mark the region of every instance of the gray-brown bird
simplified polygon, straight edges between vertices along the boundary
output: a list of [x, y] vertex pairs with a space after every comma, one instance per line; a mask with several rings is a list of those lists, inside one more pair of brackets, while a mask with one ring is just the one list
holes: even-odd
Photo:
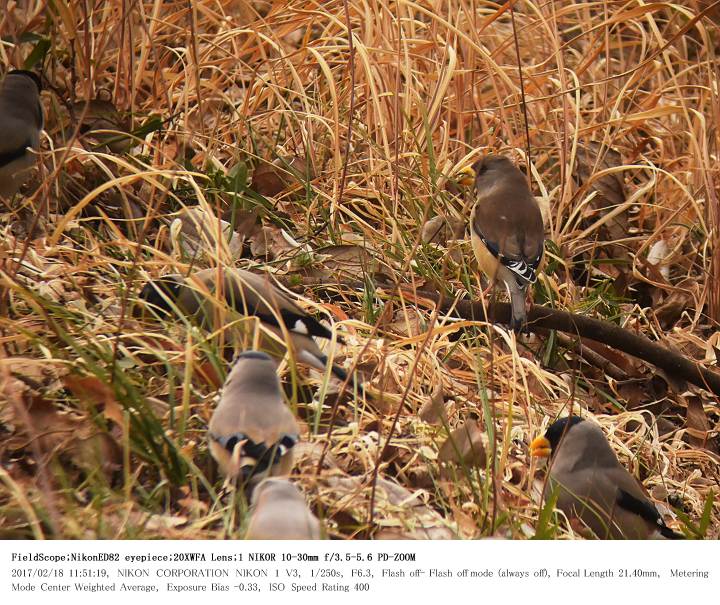
[[[140, 293], [140, 298], [159, 316], [166, 317], [172, 314], [187, 318], [206, 330], [212, 329], [219, 315], [221, 326], [229, 322], [228, 311], [259, 318], [265, 328], [277, 336], [280, 342], [287, 344], [288, 338], [296, 359], [321, 370], [327, 366], [328, 360], [314, 341], [314, 337], [332, 339], [332, 332], [303, 310], [282, 291], [270, 283], [269, 277], [234, 268], [212, 268], [199, 271], [185, 278], [178, 275], [168, 275], [145, 284]], [[275, 356], [284, 356], [285, 346], [267, 337], [260, 347]], [[331, 364], [331, 371], [340, 380], [345, 381], [348, 375], [343, 369]], [[336, 337], [338, 342], [343, 343], [342, 338]]]
[[544, 436], [535, 438], [530, 445], [531, 455], [541, 457], [550, 457], [549, 485], [546, 489], [546, 499], [557, 493], [557, 507], [571, 519], [577, 519], [600, 539], [641, 539], [658, 538], [679, 539], [684, 537], [669, 528], [637, 480], [621, 465], [599, 426], [575, 415], [555, 421], [547, 430]]
[[208, 428], [208, 440], [210, 453], [217, 462], [223, 475], [231, 482], [237, 480], [240, 484], [254, 483], [269, 475], [288, 475], [292, 468], [292, 449], [299, 439], [299, 428], [293, 414], [284, 402], [274, 360], [264, 352], [248, 351], [238, 355], [234, 361], [220, 394]]
[[8, 199], [14, 195], [22, 184], [25, 172], [36, 163], [36, 156], [29, 150], [38, 150], [40, 143], [40, 134], [44, 125], [42, 108], [39, 96], [42, 88], [39, 76], [31, 71], [13, 70], [6, 75], [0, 86], [0, 160], [0, 197]]
[[251, 515], [245, 539], [256, 540], [321, 540], [321, 527], [319, 521], [308, 508], [304, 496], [296, 486], [287, 479], [268, 478], [259, 483], [253, 491], [252, 500]]
[[477, 161], [470, 169], [464, 169], [464, 176], [459, 180], [463, 184], [474, 184], [476, 200], [473, 207], [470, 224], [472, 245], [480, 268], [492, 282], [500, 279], [505, 285], [511, 298], [511, 328], [517, 331], [525, 330], [527, 321], [525, 302], [528, 286], [536, 281], [536, 272], [542, 259], [544, 246], [544, 227], [540, 208], [529, 188], [524, 175], [507, 157], [489, 155]]

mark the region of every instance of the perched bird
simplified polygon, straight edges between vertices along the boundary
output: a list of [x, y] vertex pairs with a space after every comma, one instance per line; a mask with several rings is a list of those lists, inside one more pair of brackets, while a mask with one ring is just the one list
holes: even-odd
[[0, 86], [0, 131], [3, 135], [0, 139], [0, 197], [8, 199], [16, 193], [22, 183], [22, 173], [34, 165], [36, 158], [28, 149], [39, 149], [41, 131], [44, 125], [42, 108], [39, 95], [42, 88], [39, 76], [31, 71], [13, 70], [6, 75]]
[[292, 469], [292, 449], [299, 439], [299, 428], [290, 409], [285, 405], [276, 371], [276, 364], [267, 354], [255, 351], [247, 351], [238, 355], [234, 361], [220, 394], [208, 428], [208, 440], [210, 453], [217, 462], [223, 475], [230, 481], [238, 480], [242, 484], [257, 482], [266, 475], [287, 475]]
[[465, 170], [459, 182], [463, 184], [474, 184], [476, 198], [470, 221], [472, 245], [481, 270], [493, 281], [500, 279], [506, 285], [511, 299], [511, 328], [517, 331], [525, 330], [527, 324], [525, 302], [527, 287], [536, 281], [536, 272], [542, 258], [544, 245], [544, 228], [540, 207], [530, 191], [524, 175], [507, 157], [488, 155], [478, 161], [470, 168]]
[[530, 445], [531, 455], [541, 457], [550, 457], [550, 493], [546, 493], [546, 499], [554, 492], [558, 494], [557, 506], [571, 519], [578, 519], [599, 538], [630, 539], [666, 538], [671, 539], [684, 538], [668, 527], [638, 481], [621, 465], [599, 426], [578, 416], [563, 417], [551, 425], [543, 436], [535, 438]]
[[[169, 275], [146, 283], [140, 293], [140, 297], [159, 316], [177, 315], [194, 321], [204, 329], [211, 329], [219, 313], [222, 325], [227, 324], [227, 308], [241, 315], [258, 317], [268, 331], [276, 335], [280, 342], [268, 338], [263, 341], [262, 348], [275, 356], [284, 356], [286, 343], [293, 349], [297, 359], [323, 371], [328, 363], [328, 357], [322, 353], [313, 337], [332, 339], [332, 332], [303, 310], [284, 293], [271, 284], [268, 277], [237, 268], [212, 268], [199, 271], [186, 278], [178, 275]], [[330, 369], [336, 377], [343, 381], [347, 379], [347, 372], [333, 364]], [[338, 343], [344, 341], [338, 337]]]
[[251, 515], [245, 538], [253, 540], [321, 540], [320, 522], [308, 508], [304, 497], [298, 488], [288, 480], [284, 479], [268, 478], [259, 483], [253, 491], [252, 500]]

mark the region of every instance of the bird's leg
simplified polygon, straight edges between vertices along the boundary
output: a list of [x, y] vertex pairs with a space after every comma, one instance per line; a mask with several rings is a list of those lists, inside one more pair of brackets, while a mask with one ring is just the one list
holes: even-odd
[[490, 297], [494, 290], [496, 284], [496, 280], [488, 280], [487, 286], [482, 290], [483, 277], [481, 274], [478, 279], [481, 286], [481, 295], [483, 299]]

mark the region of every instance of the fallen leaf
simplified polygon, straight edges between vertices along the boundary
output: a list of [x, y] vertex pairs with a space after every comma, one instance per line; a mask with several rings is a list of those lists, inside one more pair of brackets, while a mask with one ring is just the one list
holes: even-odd
[[164, 530], [176, 528], [187, 524], [188, 518], [184, 516], [160, 515], [151, 515], [145, 525], [145, 529], [151, 531]]
[[484, 432], [479, 420], [469, 420], [450, 432], [449, 436], [441, 446], [438, 453], [438, 461], [442, 463], [485, 468], [487, 460], [484, 444]]
[[625, 407], [629, 410], [635, 410], [640, 408], [649, 403], [650, 397], [644, 380], [632, 380], [619, 385], [616, 392], [620, 395], [620, 400], [625, 402]]
[[356, 276], [360, 274], [374, 274], [377, 270], [377, 262], [368, 248], [358, 245], [343, 244], [343, 245], [330, 246], [316, 250], [316, 255], [318, 260], [324, 267], [332, 272], [345, 271]]
[[[573, 175], [578, 188], [587, 187], [585, 197], [595, 194], [588, 206], [590, 213], [586, 215], [581, 225], [584, 230], [626, 201], [626, 197], [623, 172], [615, 169], [623, 165], [622, 158], [619, 152], [598, 142], [593, 141], [585, 145], [579, 146], [573, 168]], [[628, 236], [628, 212], [624, 211], [605, 222], [598, 230], [602, 239], [608, 242], [622, 240]], [[611, 258], [626, 259], [629, 253], [622, 246], [609, 244], [608, 248]], [[610, 171], [600, 176], [596, 176], [605, 171]]]
[[214, 216], [200, 207], [185, 208], [172, 223], [170, 231], [173, 248], [178, 256], [184, 256], [192, 259], [213, 257], [219, 254], [221, 258], [229, 253], [229, 259], [237, 259], [242, 255], [243, 237], [235, 231], [230, 223]]
[[600, 355], [619, 368], [629, 376], [634, 376], [638, 374], [637, 370], [639, 366], [639, 362], [627, 355], [605, 344], [589, 339], [581, 339], [582, 345], [595, 352]]
[[198, 499], [188, 496], [178, 500], [178, 504], [191, 515], [195, 517], [207, 514], [209, 507], [208, 503]]
[[711, 427], [707, 417], [701, 397], [694, 395], [689, 395], [684, 398], [687, 406], [686, 413], [685, 425], [688, 442], [691, 446], [706, 449], [718, 454], [718, 448], [715, 440], [710, 439], [711, 434], [710, 431]]
[[214, 364], [209, 361], [202, 361], [195, 364], [195, 371], [202, 379], [204, 383], [216, 389], [222, 386], [223, 382]]
[[273, 226], [263, 226], [250, 240], [250, 250], [253, 257], [260, 258], [264, 258], [268, 260], [275, 260], [284, 255], [298, 248], [300, 245], [291, 238], [282, 230]]
[[[439, 513], [423, 503], [420, 497], [422, 490], [411, 492], [403, 487], [385, 478], [377, 477], [375, 500], [375, 520], [380, 529], [374, 535], [375, 539], [419, 540], [424, 539], [453, 539], [456, 535]], [[372, 488], [370, 484], [364, 484], [360, 478], [332, 476], [325, 481], [332, 490], [337, 502], [342, 505], [351, 502], [359, 514], [365, 514]], [[348, 508], [344, 508], [344, 512], [350, 512]]]
[[438, 383], [426, 402], [419, 411], [418, 416], [424, 421], [431, 424], [436, 424], [441, 421], [444, 425], [448, 422], [444, 396], [444, 390], [441, 380]]
[[336, 320], [341, 321], [348, 321], [349, 317], [339, 306], [331, 303], [322, 303], [321, 306], [325, 309], [329, 311]]
[[660, 239], [651, 246], [646, 259], [649, 264], [657, 267], [661, 276], [665, 281], [669, 281], [670, 275], [670, 269], [668, 261], [671, 252], [671, 248], [667, 239]]
[[313, 178], [312, 171], [307, 169], [306, 160], [296, 157], [288, 157], [284, 158], [278, 158], [271, 163], [263, 163], [256, 167], [253, 173], [251, 188], [256, 192], [266, 197], [274, 197], [292, 186]]
[[404, 337], [412, 337], [425, 333], [427, 326], [426, 318], [414, 307], [407, 306], [396, 310], [391, 322], [386, 325], [387, 330]]
[[691, 300], [692, 296], [689, 292], [682, 290], [674, 290], [663, 302], [660, 306], [654, 309], [654, 313], [661, 327], [665, 330], [670, 330], [678, 321]]
[[237, 235], [241, 237], [243, 241], [247, 240], [255, 234], [260, 228], [258, 221], [258, 209], [257, 207], [251, 211], [243, 210], [235, 208], [231, 208], [225, 212], [222, 218], [225, 222], [230, 224]]
[[124, 426], [124, 418], [123, 409], [117, 400], [113, 390], [110, 386], [103, 382], [95, 376], [89, 376], [81, 377], [74, 375], [69, 375], [64, 377], [63, 382], [66, 388], [70, 390], [79, 400], [89, 402], [94, 406], [101, 408], [105, 417], [114, 422], [120, 427]]
[[17, 448], [38, 447], [41, 455], [48, 458], [63, 454], [68, 454], [77, 467], [90, 471], [99, 466], [108, 477], [119, 468], [122, 460], [122, 450], [115, 440], [96, 426], [86, 414], [61, 411], [57, 409], [53, 403], [42, 397], [17, 388], [17, 380], [9, 376], [0, 385], [0, 396], [8, 401], [7, 405], [2, 406], [2, 422], [14, 424], [22, 438], [13, 440], [11, 446]]
[[457, 217], [451, 216], [447, 216], [440, 214], [427, 221], [423, 226], [421, 233], [421, 238], [424, 243], [431, 243], [440, 245], [446, 247], [449, 240], [462, 239], [464, 235], [466, 225], [466, 221]]

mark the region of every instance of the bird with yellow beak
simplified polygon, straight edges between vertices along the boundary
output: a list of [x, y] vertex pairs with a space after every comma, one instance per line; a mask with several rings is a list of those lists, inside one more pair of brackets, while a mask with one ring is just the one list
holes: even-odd
[[458, 182], [462, 185], [474, 187], [475, 201], [472, 211], [470, 224], [472, 246], [480, 268], [494, 284], [498, 279], [506, 285], [511, 301], [511, 316], [510, 327], [516, 331], [527, 331], [527, 317], [525, 303], [528, 286], [536, 281], [538, 268], [542, 259], [544, 246], [544, 227], [540, 207], [531, 192], [524, 175], [506, 156], [488, 155], [458, 173]]
[[680, 539], [684, 537], [669, 528], [641, 485], [619, 461], [599, 426], [592, 422], [576, 416], [560, 418], [548, 428], [545, 434], [534, 439], [530, 445], [531, 456], [550, 458], [549, 485], [545, 492], [546, 501], [557, 494], [557, 507], [564, 512], [571, 521], [577, 521], [600, 539], [651, 539], [655, 538]]

